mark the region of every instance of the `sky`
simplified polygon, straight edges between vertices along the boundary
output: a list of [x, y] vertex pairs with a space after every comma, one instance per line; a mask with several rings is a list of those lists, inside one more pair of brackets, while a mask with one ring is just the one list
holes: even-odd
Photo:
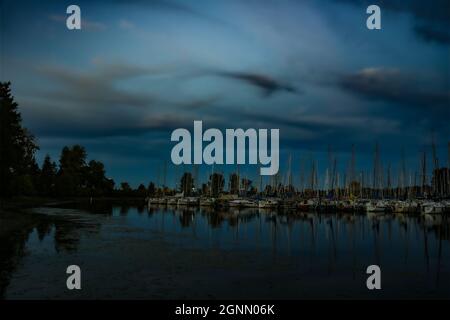
[[[184, 1], [180, 0], [44, 1], [0, 0], [0, 81], [11, 81], [13, 93], [22, 113], [24, 125], [37, 137], [40, 148], [37, 157], [40, 163], [47, 153], [56, 161], [63, 146], [77, 144], [85, 145], [89, 158], [104, 162], [108, 175], [118, 183], [128, 180], [133, 186], [153, 180], [162, 182], [163, 166], [167, 163], [166, 183], [172, 186], [184, 170], [192, 170], [188, 167], [171, 165], [170, 152], [175, 143], [170, 141], [171, 132], [178, 127], [193, 131], [193, 120], [202, 120], [204, 128], [276, 128], [280, 130], [280, 173], [286, 172], [287, 160], [292, 154], [292, 168], [295, 182], [302, 166], [309, 168], [311, 161], [317, 161], [322, 177], [328, 165], [328, 149], [338, 160], [338, 167], [344, 172], [348, 166], [353, 144], [355, 146], [357, 171], [369, 171], [373, 164], [375, 143], [379, 143], [384, 169], [390, 164], [394, 172], [399, 168], [400, 156], [404, 152], [410, 173], [419, 170], [419, 154], [426, 150], [431, 164], [431, 140], [436, 140], [440, 165], [447, 165], [447, 145], [450, 140], [450, 2], [444, 0], [410, 1], [317, 0], [313, 1], [265, 0], [208, 0]], [[82, 30], [66, 29], [66, 8], [72, 4], [80, 5]], [[366, 9], [372, 3], [381, 7], [381, 30], [368, 30]], [[237, 169], [233, 166], [200, 167], [200, 177], [203, 181], [213, 169], [227, 173]], [[257, 166], [243, 166], [239, 171], [256, 180]]]

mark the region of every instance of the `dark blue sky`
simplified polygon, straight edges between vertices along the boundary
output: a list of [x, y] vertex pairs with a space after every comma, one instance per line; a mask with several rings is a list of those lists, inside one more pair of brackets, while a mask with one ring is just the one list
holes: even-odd
[[[356, 144], [358, 171], [371, 168], [375, 141], [379, 142], [385, 167], [391, 162], [394, 170], [398, 167], [401, 148], [405, 150], [410, 172], [417, 170], [420, 150], [431, 151], [430, 142], [433, 131], [438, 145], [441, 165], [446, 163], [450, 113], [450, 5], [448, 1], [374, 1], [340, 0], [296, 1], [174, 1], [1, 1], [1, 24], [0, 81], [9, 80], [21, 109], [25, 125], [38, 137], [41, 148], [38, 157], [40, 161], [47, 152], [56, 160], [63, 145], [78, 143], [85, 146], [90, 157], [105, 162], [108, 174], [118, 182], [128, 180], [134, 185], [156, 179], [164, 161], [170, 162], [170, 133], [176, 128], [183, 127], [192, 130], [193, 120], [203, 120], [205, 127], [232, 128], [280, 128], [281, 166], [285, 167], [288, 154], [292, 154], [294, 171], [298, 172], [300, 159], [318, 158], [322, 176], [326, 166], [328, 144], [338, 157], [341, 171], [348, 165], [351, 144]], [[66, 6], [78, 3], [82, 13], [82, 31], [70, 31], [65, 28]], [[365, 26], [367, 4], [379, 4], [382, 10], [382, 30], [369, 31]], [[171, 184], [183, 169], [169, 165], [167, 181]], [[255, 177], [258, 167], [241, 168], [250, 177]], [[216, 170], [230, 171], [236, 168], [223, 167]], [[204, 167], [203, 176], [210, 170]]]

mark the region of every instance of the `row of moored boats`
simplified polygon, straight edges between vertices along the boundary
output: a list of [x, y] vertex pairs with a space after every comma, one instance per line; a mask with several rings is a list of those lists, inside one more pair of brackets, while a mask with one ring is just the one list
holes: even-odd
[[217, 207], [251, 208], [274, 209], [289, 209], [301, 211], [338, 212], [360, 212], [383, 213], [407, 213], [416, 214], [420, 213], [433, 214], [450, 213], [450, 200], [442, 200], [438, 201], [434, 200], [370, 200], [366, 199], [346, 200], [308, 199], [303, 200], [272, 198], [264, 198], [260, 199], [236, 197], [224, 198], [198, 197], [158, 197], [147, 199], [149, 205], [188, 206]]

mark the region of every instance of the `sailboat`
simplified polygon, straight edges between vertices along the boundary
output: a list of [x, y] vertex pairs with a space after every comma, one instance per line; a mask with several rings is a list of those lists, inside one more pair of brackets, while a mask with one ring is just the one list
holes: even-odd
[[278, 207], [279, 203], [279, 200], [274, 198], [266, 198], [268, 199], [259, 200], [258, 203], [258, 207], [261, 208], [274, 208]]
[[365, 206], [366, 212], [375, 213], [383, 213], [387, 212], [390, 207], [387, 201], [379, 200], [377, 201], [370, 201], [365, 204]]
[[445, 211], [445, 207], [442, 203], [438, 202], [430, 201], [428, 202], [424, 202], [421, 207], [423, 215], [424, 214], [435, 214], [444, 213]]

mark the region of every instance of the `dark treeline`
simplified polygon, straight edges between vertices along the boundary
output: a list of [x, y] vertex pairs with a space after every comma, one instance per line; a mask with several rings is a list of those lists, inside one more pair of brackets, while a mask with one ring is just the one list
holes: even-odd
[[95, 160], [87, 161], [87, 153], [84, 147], [76, 145], [70, 147], [66, 146], [62, 148], [58, 164], [51, 159], [48, 154], [40, 167], [37, 162], [35, 156], [36, 152], [39, 148], [35, 138], [27, 129], [22, 126], [22, 119], [17, 104], [12, 96], [9, 82], [0, 82], [0, 197], [27, 196], [62, 197], [107, 197], [111, 196], [126, 197], [144, 197], [155, 192], [155, 186], [151, 182], [147, 188], [142, 184], [136, 189], [131, 188], [127, 182], [123, 182], [116, 188], [114, 180], [106, 177], [104, 164]]

